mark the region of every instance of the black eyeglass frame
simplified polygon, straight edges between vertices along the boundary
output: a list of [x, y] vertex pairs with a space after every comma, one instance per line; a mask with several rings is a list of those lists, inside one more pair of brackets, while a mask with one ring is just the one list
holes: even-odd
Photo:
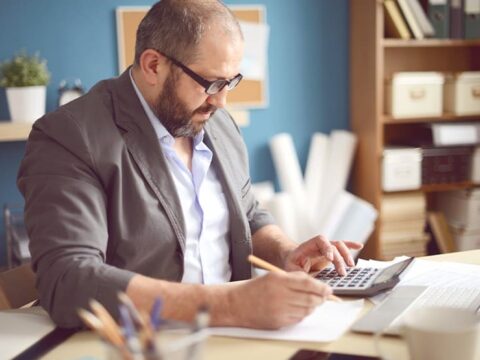
[[214, 95], [220, 92], [226, 86], [229, 91], [235, 88], [239, 84], [243, 77], [243, 76], [240, 72], [230, 80], [226, 79], [220, 79], [212, 81], [208, 81], [185, 65], [180, 62], [174, 58], [167, 55], [163, 54], [166, 58], [170, 60], [173, 64], [179, 67], [189, 76], [199, 84], [205, 89], [205, 93], [209, 95]]

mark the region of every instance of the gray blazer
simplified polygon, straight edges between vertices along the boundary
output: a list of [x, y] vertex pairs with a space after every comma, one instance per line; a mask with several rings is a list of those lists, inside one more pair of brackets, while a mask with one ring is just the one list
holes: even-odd
[[[154, 131], [133, 88], [127, 71], [117, 78], [99, 82], [84, 96], [39, 119], [33, 126], [18, 176], [18, 186], [25, 199], [25, 219], [29, 237], [33, 268], [36, 273], [41, 305], [49, 312], [53, 320], [60, 326], [73, 327], [80, 324], [75, 312], [78, 307], [86, 307], [89, 299], [94, 298], [106, 306], [113, 314], [117, 314], [116, 295], [119, 290], [125, 290], [134, 273], [172, 281], [180, 281], [183, 274], [183, 252], [185, 248], [185, 226], [180, 203], [174, 184]], [[220, 179], [230, 210], [230, 261], [232, 268], [232, 281], [251, 278], [251, 268], [246, 259], [252, 249], [251, 236], [257, 229], [273, 222], [271, 216], [258, 208], [251, 189], [246, 149], [235, 123], [226, 111], [219, 109], [206, 126], [205, 142], [214, 153], [213, 163]]]

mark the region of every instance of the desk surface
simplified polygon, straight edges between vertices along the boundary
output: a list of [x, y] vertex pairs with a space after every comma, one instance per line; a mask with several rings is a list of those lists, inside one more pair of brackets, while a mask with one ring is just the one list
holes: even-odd
[[[347, 332], [344, 336], [332, 343], [296, 342], [264, 340], [255, 340], [220, 337], [213, 337], [209, 338], [204, 349], [204, 358], [214, 360], [223, 360], [227, 358], [233, 360], [247, 359], [251, 360], [262, 359], [287, 359], [300, 349], [320, 350], [327, 352], [338, 352], [361, 355], [377, 356], [372, 335]], [[49, 360], [58, 359], [79, 359], [84, 357], [100, 359], [106, 358], [104, 352], [105, 350], [95, 334], [86, 331], [78, 333], [48, 353], [43, 359]], [[425, 257], [429, 260], [440, 261], [450, 261], [480, 265], [480, 250], [454, 253]], [[384, 337], [381, 341], [383, 349], [394, 359], [408, 359], [407, 346], [401, 338], [389, 337]], [[367, 301], [362, 313], [367, 312], [373, 305]]]

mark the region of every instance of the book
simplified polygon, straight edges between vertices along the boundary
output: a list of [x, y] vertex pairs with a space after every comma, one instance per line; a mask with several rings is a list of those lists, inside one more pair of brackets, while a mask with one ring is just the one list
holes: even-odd
[[386, 37], [400, 38], [406, 40], [411, 39], [411, 35], [408, 28], [396, 3], [395, 0], [385, 0], [383, 4], [384, 4], [385, 14], [385, 29]]
[[464, 0], [450, 0], [450, 38], [455, 39], [460, 39], [464, 38]]
[[408, 25], [414, 36], [414, 38], [419, 40], [424, 39], [424, 35], [416, 19], [408, 1], [409, 0], [397, 0], [400, 9], [403, 14]]
[[425, 216], [426, 202], [425, 194], [419, 191], [414, 192], [396, 193], [388, 194], [384, 194], [381, 199], [381, 220], [386, 222], [396, 220], [396, 221], [407, 220], [414, 220]]
[[424, 231], [426, 220], [426, 216], [420, 216], [419, 218], [410, 220], [405, 220], [401, 219], [396, 221], [385, 221], [382, 223], [381, 230], [382, 233], [393, 233], [397, 232], [406, 231], [420, 233]]
[[446, 219], [443, 213], [439, 211], [430, 211], [427, 215], [428, 223], [433, 236], [438, 246], [439, 250], [443, 253], [453, 252], [456, 251], [456, 246], [450, 229]]
[[435, 38], [449, 38], [450, 34], [450, 7], [447, 0], [428, 0], [428, 15], [434, 29], [434, 34]]
[[465, 0], [464, 12], [464, 16], [465, 38], [468, 39], [480, 39], [480, 1], [476, 0]]
[[407, 1], [414, 16], [422, 32], [425, 37], [432, 37], [434, 34], [434, 29], [430, 21], [418, 0], [407, 0]]

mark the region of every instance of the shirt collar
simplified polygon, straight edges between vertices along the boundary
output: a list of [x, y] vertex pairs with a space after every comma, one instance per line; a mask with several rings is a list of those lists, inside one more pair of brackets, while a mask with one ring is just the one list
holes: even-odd
[[[129, 72], [129, 76], [135, 91], [149, 120], [153, 127], [157, 137], [161, 142], [169, 145], [173, 145], [174, 141], [173, 137], [163, 125], [156, 115], [155, 115], [137, 86], [133, 78], [132, 74], [132, 70], [130, 67]], [[199, 134], [194, 137], [193, 142], [194, 148], [203, 143], [204, 135], [204, 129], [202, 129]]]

